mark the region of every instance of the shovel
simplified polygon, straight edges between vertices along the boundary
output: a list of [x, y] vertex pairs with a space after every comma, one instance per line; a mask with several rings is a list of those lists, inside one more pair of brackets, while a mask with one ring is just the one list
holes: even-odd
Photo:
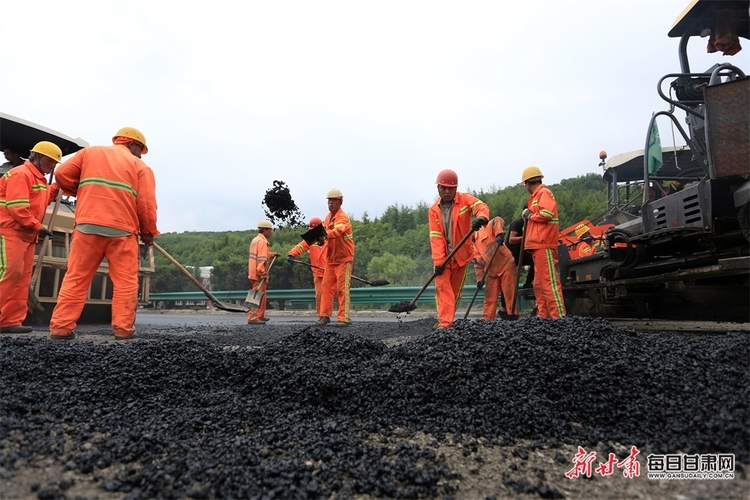
[[248, 310], [240, 306], [221, 302], [207, 289], [185, 268], [161, 247], [156, 242], [152, 242], [152, 246], [171, 262], [197, 286], [212, 302], [216, 308], [231, 312], [237, 312], [246, 313]]
[[[255, 290], [251, 289], [248, 293], [244, 303], [248, 308], [258, 308], [265, 293], [265, 292], [259, 290], [265, 282], [267, 278], [263, 278], [257, 283]], [[273, 256], [267, 270], [266, 275], [269, 273], [275, 261], [277, 256]]]
[[[41, 276], [42, 267], [48, 244], [50, 240], [49, 236], [45, 236], [43, 239], [30, 285], [27, 302], [29, 310], [35, 310], [44, 311], [44, 308], [36, 295], [36, 285]], [[52, 230], [61, 201], [62, 197], [62, 190], [59, 190], [52, 213], [51, 213], [47, 229]]]
[[[437, 274], [433, 272], [433, 273], [411, 302], [407, 301], [403, 301], [392, 305], [389, 309], [389, 312], [397, 313], [408, 312], [417, 309], [416, 302], [436, 276]], [[441, 266], [445, 266], [454, 255], [458, 251], [474, 232], [472, 229], [464, 236], [453, 250], [452, 250], [441, 264]]]
[[[371, 286], [382, 286], [390, 284], [390, 282], [384, 279], [369, 281], [355, 276], [351, 276], [352, 279], [362, 282]], [[323, 268], [301, 261], [293, 260], [294, 263], [302, 264], [311, 268], [316, 269], [323, 270]]]
[[516, 306], [518, 294], [518, 290], [520, 279], [520, 275], [523, 262], [525, 243], [527, 232], [527, 219], [524, 219], [523, 226], [523, 230], [522, 239], [520, 244], [518, 261], [517, 266], [515, 272], [515, 292], [510, 311], [508, 311], [508, 314], [513, 314], [514, 311], [516, 311]]

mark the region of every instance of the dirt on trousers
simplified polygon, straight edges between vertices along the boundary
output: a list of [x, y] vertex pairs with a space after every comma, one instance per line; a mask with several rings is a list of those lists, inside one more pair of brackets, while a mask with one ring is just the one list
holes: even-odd
[[[82, 328], [74, 342], [49, 341], [45, 335], [0, 336], [0, 498], [338, 498], [655, 498], [747, 498], [750, 491], [746, 470], [750, 457], [750, 336], [739, 332], [691, 337], [662, 333], [641, 333], [600, 320], [567, 317], [557, 321], [527, 318], [517, 322], [462, 320], [446, 331], [432, 332], [433, 317], [416, 321], [357, 321], [349, 328], [307, 326], [300, 324], [170, 326], [139, 329], [138, 340], [115, 343], [109, 327]], [[735, 455], [734, 480], [648, 480], [647, 455]], [[628, 467], [616, 466], [609, 476], [594, 471], [612, 456], [617, 464], [627, 464], [635, 446], [640, 475], [626, 478]], [[579, 447], [591, 456], [592, 474], [569, 478]]]

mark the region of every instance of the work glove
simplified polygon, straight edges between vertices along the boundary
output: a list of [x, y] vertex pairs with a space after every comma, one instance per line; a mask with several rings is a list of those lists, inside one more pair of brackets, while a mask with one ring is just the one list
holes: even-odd
[[436, 275], [440, 275], [444, 272], [444, 268], [445, 269], [443, 265], [438, 265], [440, 266], [435, 266], [434, 270], [434, 274]]
[[140, 237], [141, 240], [145, 245], [150, 246], [153, 244], [153, 240], [154, 236], [153, 234], [141, 234]]
[[496, 239], [496, 243], [499, 245], [503, 245], [504, 241], [504, 234], [500, 233], [502, 234], [497, 235]]
[[288, 263], [294, 263], [294, 259], [295, 260], [293, 256], [289, 255], [288, 255], [286, 259]]
[[478, 281], [476, 285], [476, 286], [478, 290], [482, 290], [482, 289], [484, 285], [484, 281]]
[[471, 224], [471, 227], [473, 231], [477, 231], [488, 223], [488, 219], [484, 216], [480, 216], [473, 220]]
[[521, 215], [523, 219], [528, 220], [532, 214], [531, 210], [527, 208], [525, 208], [522, 213]]
[[46, 237], [49, 237], [50, 239], [54, 237], [54, 233], [50, 230], [48, 228], [44, 228], [40, 230], [39, 229], [38, 236], [41, 240], [42, 239]]

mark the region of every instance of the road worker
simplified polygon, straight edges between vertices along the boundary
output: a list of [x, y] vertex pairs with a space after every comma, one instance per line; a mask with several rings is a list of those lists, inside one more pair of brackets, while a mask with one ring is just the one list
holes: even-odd
[[[313, 280], [314, 284], [316, 311], [317, 317], [320, 317], [321, 308], [322, 286], [322, 282], [326, 264], [325, 247], [325, 240], [321, 241], [313, 242], [313, 244], [309, 244], [303, 239], [288, 252], [287, 261], [293, 263], [295, 259], [307, 252], [309, 252], [310, 263], [312, 267]], [[313, 229], [324, 222], [318, 217], [312, 217], [309, 222], [309, 229]]]
[[484, 287], [483, 320], [495, 320], [498, 301], [498, 295], [501, 291], [505, 305], [506, 318], [515, 320], [519, 318], [515, 302], [516, 287], [515, 278], [515, 268], [513, 256], [508, 248], [504, 243], [504, 220], [500, 217], [494, 217], [488, 224], [477, 231], [474, 237], [474, 249], [475, 271], [477, 278], [477, 286], [480, 290]]
[[52, 236], [52, 232], [42, 224], [46, 209], [51, 199], [57, 197], [58, 184], [48, 185], [45, 175], [50, 173], [61, 160], [62, 152], [58, 146], [48, 141], [40, 141], [31, 151], [30, 158], [20, 165], [12, 168], [0, 177], [0, 333], [26, 333], [32, 331], [31, 327], [22, 325], [28, 310], [27, 302], [33, 270], [35, 242], [45, 236]]
[[273, 224], [268, 220], [261, 220], [258, 224], [258, 233], [251, 243], [249, 248], [248, 275], [252, 289], [263, 293], [258, 307], [250, 309], [247, 316], [247, 323], [252, 325], [255, 324], [264, 324], [270, 320], [265, 315], [267, 305], [267, 298], [266, 294], [269, 278], [269, 269], [273, 258], [279, 255], [270, 251], [270, 238], [273, 232]]
[[7, 146], [2, 147], [2, 151], [6, 160], [0, 167], [0, 175], [1, 175], [7, 172], [12, 168], [18, 166], [23, 165], [25, 161], [20, 154], [15, 148]]
[[525, 247], [532, 252], [532, 257], [535, 273], [533, 288], [538, 310], [538, 317], [545, 318], [562, 318], [566, 313], [559, 274], [558, 263], [559, 259], [557, 247], [559, 230], [558, 209], [553, 193], [542, 183], [543, 174], [537, 166], [530, 166], [522, 171], [522, 182], [531, 196], [521, 216], [526, 220], [526, 232]]
[[333, 188], [326, 194], [329, 212], [323, 221], [323, 225], [326, 231], [325, 247], [326, 265], [321, 285], [322, 289], [321, 303], [317, 325], [327, 325], [333, 312], [333, 300], [335, 295], [338, 303], [337, 321], [339, 326], [347, 326], [351, 325], [350, 309], [351, 305], [350, 300], [351, 279], [355, 247], [352, 230], [352, 225], [348, 216], [341, 208], [343, 201], [343, 193], [337, 188]]
[[[506, 244], [514, 257], [515, 265], [517, 265], [524, 232], [524, 220], [521, 216], [511, 222], [506, 240]], [[522, 266], [528, 266], [528, 270], [523, 287], [531, 289], [534, 277], [534, 270], [531, 252], [525, 248], [523, 254], [523, 261]]]
[[[472, 258], [472, 243], [468, 242], [457, 248], [464, 237], [486, 225], [489, 219], [489, 209], [486, 204], [471, 194], [457, 192], [458, 177], [455, 171], [448, 169], [439, 172], [436, 182], [439, 197], [429, 209], [428, 220], [431, 251], [434, 265], [435, 285], [438, 319], [435, 329], [445, 329], [452, 325], [457, 307], [460, 303], [466, 271], [466, 267]], [[451, 259], [445, 262], [448, 256], [455, 248], [456, 250]]]
[[91, 146], [80, 150], [56, 170], [57, 181], [64, 193], [76, 197], [75, 225], [68, 262], [68, 266], [50, 322], [51, 339], [73, 339], [76, 325], [85, 304], [90, 284], [103, 259], [107, 259], [113, 289], [111, 321], [116, 339], [130, 339], [135, 335], [135, 319], [138, 299], [139, 238], [145, 245], [152, 245], [154, 236], [160, 234], [156, 228], [157, 208], [154, 172], [140, 157], [148, 152], [147, 141], [140, 131], [131, 127], [123, 127], [112, 137], [112, 146]]

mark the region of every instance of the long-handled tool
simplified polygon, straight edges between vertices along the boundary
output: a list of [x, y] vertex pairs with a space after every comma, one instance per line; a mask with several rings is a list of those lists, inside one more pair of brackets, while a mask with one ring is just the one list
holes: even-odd
[[[36, 285], [41, 276], [42, 267], [50, 238], [47, 234], [43, 239], [30, 285], [27, 302], [29, 310], [35, 310], [44, 311], [44, 309], [36, 294]], [[53, 227], [62, 198], [62, 190], [60, 190], [56, 198], [54, 207], [49, 219], [48, 228], [52, 232]]]
[[[351, 276], [352, 279], [362, 282], [371, 286], [382, 286], [390, 284], [390, 282], [384, 279], [369, 281], [359, 277], [355, 276]], [[302, 261], [295, 260], [292, 262], [304, 265], [313, 269], [323, 270], [324, 268], [310, 264], [306, 262]]]
[[[397, 313], [408, 312], [417, 308], [416, 303], [419, 298], [424, 292], [437, 275], [434, 271], [428, 280], [417, 294], [412, 301], [402, 301], [393, 305], [389, 308], [389, 312]], [[448, 255], [440, 265], [441, 266], [445, 266], [454, 255], [458, 251], [474, 232], [472, 229], [465, 235]]]
[[232, 312], [239, 312], [246, 313], [248, 310], [240, 306], [221, 302], [207, 289], [184, 267], [160, 246], [153, 241], [152, 246], [171, 262], [197, 286], [212, 302], [216, 308]]
[[519, 250], [517, 266], [515, 272], [515, 279], [514, 298], [511, 305], [511, 308], [508, 312], [509, 315], [514, 313], [516, 310], [516, 306], [518, 295], [518, 288], [519, 286], [521, 269], [523, 264], [525, 247], [525, 243], [527, 232], [527, 224], [528, 220], [524, 218], [523, 225], [523, 232]]
[[[265, 293], [260, 290], [262, 286], [267, 280], [267, 278], [264, 278], [259, 281], [254, 290], [252, 288], [248, 293], [244, 304], [249, 308], [258, 308]], [[275, 261], [277, 256], [275, 254], [272, 258], [270, 263], [266, 272], [266, 277], [271, 269]]]
[[[463, 320], [467, 319], [468, 316], [477, 296], [481, 288], [477, 287], [466, 311]], [[486, 268], [485, 277], [485, 281], [488, 273], [498, 253], [499, 247], [500, 249], [500, 244], [497, 244], [489, 263]]]

